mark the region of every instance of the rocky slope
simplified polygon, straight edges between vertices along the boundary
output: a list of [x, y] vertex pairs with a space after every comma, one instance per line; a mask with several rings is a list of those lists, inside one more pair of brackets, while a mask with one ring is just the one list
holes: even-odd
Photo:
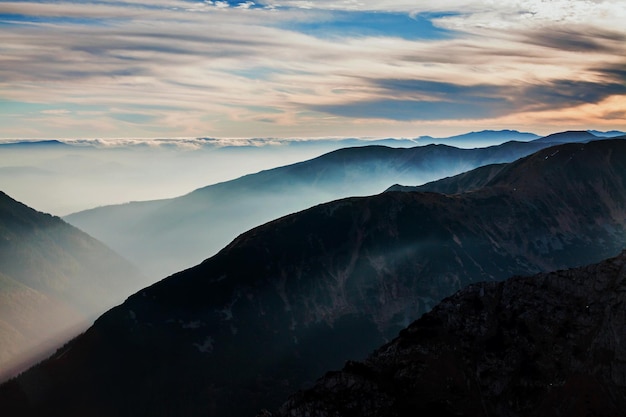
[[327, 369], [337, 369], [345, 360], [361, 358], [449, 295], [473, 282], [501, 280], [516, 274], [529, 274], [599, 261], [620, 252], [626, 237], [626, 142], [618, 140], [559, 146], [546, 149], [504, 167], [486, 186], [473, 192], [454, 194], [388, 192], [370, 197], [345, 199], [322, 205], [277, 220], [243, 234], [211, 259], [136, 293], [123, 304], [104, 314], [87, 332], [47, 361], [0, 388], [0, 407], [21, 416], [45, 415], [74, 416], [100, 413], [107, 416], [248, 416], [263, 408], [277, 407], [289, 394], [311, 383]]
[[0, 379], [4, 377], [45, 352], [50, 353], [51, 343], [58, 345], [69, 337], [68, 331], [75, 335], [80, 330], [87, 328], [88, 323], [104, 311], [123, 301], [125, 294], [144, 285], [146, 281], [133, 266], [99, 242], [56, 217], [35, 211], [0, 192]]
[[626, 416], [626, 347], [624, 343], [626, 323], [626, 251], [618, 257], [590, 266], [527, 277], [516, 277], [500, 283], [491, 282], [474, 284], [445, 300], [406, 329], [392, 342], [378, 349], [365, 362], [348, 362], [340, 372], [328, 372], [312, 389], [296, 394], [274, 416], [343, 417], [399, 417], [420, 415], [529, 417], [550, 416]]
[[341, 149], [308, 161], [261, 172], [230, 181], [206, 187], [175, 199], [132, 203], [122, 205], [102, 207], [66, 216], [66, 220], [102, 241], [141, 267], [149, 276], [162, 277], [200, 262], [216, 252], [242, 232], [276, 218], [320, 203], [350, 196], [369, 195], [381, 192], [394, 183], [417, 184], [466, 171], [482, 165], [497, 162], [509, 162], [548, 146], [544, 143], [509, 142], [503, 145], [480, 149], [460, 149], [443, 145], [432, 145], [403, 149], [374, 146]]

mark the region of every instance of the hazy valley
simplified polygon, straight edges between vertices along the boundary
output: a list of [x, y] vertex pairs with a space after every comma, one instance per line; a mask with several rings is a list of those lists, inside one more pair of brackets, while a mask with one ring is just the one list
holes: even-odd
[[393, 148], [381, 146], [350, 147], [334, 151], [307, 161], [263, 171], [198, 189], [188, 194], [171, 199], [131, 203], [114, 206], [106, 206], [69, 215], [65, 219], [129, 258], [150, 276], [162, 277], [198, 263], [215, 253], [238, 235], [253, 227], [274, 219], [317, 204], [351, 196], [363, 196], [381, 193], [393, 183], [419, 184], [459, 173], [479, 166], [496, 162], [509, 162], [550, 145], [545, 143], [508, 142], [501, 145], [485, 148], [461, 149], [444, 145], [430, 145], [408, 148]]
[[0, 193], [0, 379], [5, 379], [53, 352], [63, 341], [85, 330], [97, 316], [107, 309], [123, 301], [126, 295], [146, 285], [149, 281], [134, 266], [99, 242], [57, 217], [38, 212], [14, 200], [4, 193]]
[[[441, 146], [408, 149], [356, 148], [337, 151], [309, 161], [210, 186], [174, 200], [94, 209], [93, 214], [133, 208], [147, 222], [171, 218], [192, 219], [199, 226], [204, 212], [230, 214], [239, 195], [251, 200], [238, 215], [254, 208], [252, 196], [275, 193], [273, 208], [281, 206], [279, 195], [289, 198], [322, 190], [310, 206], [326, 200], [318, 197], [328, 191], [357, 194], [359, 184], [383, 177], [377, 188], [412, 180], [446, 163], [450, 169], [436, 172], [438, 176], [461, 174], [413, 188], [396, 186], [372, 196], [343, 198], [291, 214], [245, 232], [208, 260], [143, 289], [100, 317], [87, 332], [67, 344], [48, 360], [0, 388], [0, 404], [14, 415], [79, 415], [96, 410], [103, 415], [181, 415], [248, 416], [264, 408], [276, 410], [292, 393], [311, 384], [326, 371], [339, 368], [348, 360], [360, 360], [447, 297], [470, 284], [585, 265], [617, 255], [624, 247], [626, 232], [626, 142], [621, 139], [587, 141], [590, 137], [569, 131], [552, 139], [579, 136], [581, 142], [558, 145], [546, 140], [463, 151]], [[403, 391], [378, 392], [385, 371], [374, 356], [364, 365], [351, 365], [331, 383], [322, 382], [312, 391], [292, 398], [280, 412], [317, 415], [353, 415], [331, 395], [315, 393], [336, 386], [340, 394], [346, 380], [353, 398], [370, 397], [375, 410], [372, 415], [405, 415], [403, 410], [469, 410], [476, 414], [476, 405], [455, 391], [451, 408], [416, 396], [417, 406], [407, 405]], [[497, 397], [503, 379], [523, 398], [539, 398], [547, 392], [524, 394], [515, 384], [528, 383], [510, 376], [501, 361], [489, 360], [505, 376], [476, 382], [478, 389], [497, 393], [484, 396], [494, 410], [511, 397]], [[611, 402], [593, 401], [590, 410], [614, 410], [622, 404], [619, 381], [601, 376], [593, 389], [611, 392]], [[502, 342], [490, 345], [494, 355], [506, 355], [518, 334], [506, 333]], [[487, 335], [469, 330], [479, 344], [500, 327], [493, 317]], [[492, 289], [502, 291], [496, 284], [482, 284], [464, 292], [484, 291], [489, 301]], [[129, 212], [120, 212], [107, 226], [129, 218]], [[419, 332], [418, 343], [428, 343], [430, 332]], [[222, 212], [209, 210], [214, 202], [225, 202]], [[410, 363], [406, 364], [407, 378], [417, 378]], [[569, 379], [569, 367], [553, 381]], [[459, 173], [478, 165], [511, 161]], [[616, 305], [606, 290], [598, 289], [600, 295]], [[466, 327], [478, 326], [470, 314]], [[475, 302], [459, 310], [478, 309]], [[478, 349], [469, 338], [466, 349]], [[526, 297], [521, 289], [511, 297]], [[461, 370], [473, 363], [458, 362]], [[538, 328], [532, 338], [544, 337]], [[485, 301], [485, 308], [500, 305]], [[565, 392], [578, 393], [577, 385]], [[204, 225], [195, 232], [212, 230]], [[192, 227], [181, 228], [189, 236]], [[322, 405], [320, 395], [331, 402]], [[571, 313], [563, 319], [577, 320]], [[533, 353], [531, 345], [522, 354]]]
[[[586, 141], [603, 138], [587, 132], [564, 132], [528, 142], [509, 141], [505, 143], [484, 148], [463, 149], [445, 145], [430, 145], [407, 148], [393, 148], [377, 145], [343, 148], [306, 161], [247, 175], [236, 179], [200, 188], [188, 194], [174, 198], [100, 207], [68, 215], [64, 219], [100, 240], [138, 265], [146, 275], [159, 278], [196, 264], [215, 253], [238, 235], [251, 228], [276, 218], [320, 203], [351, 196], [365, 196], [382, 192], [394, 183], [420, 184], [460, 173], [484, 165], [511, 161], [556, 143], [571, 141]], [[528, 134], [509, 131], [485, 131], [442, 140], [454, 143], [465, 140], [467, 145], [485, 136], [488, 140], [518, 138], [528, 138]], [[399, 145], [391, 140], [383, 143]]]

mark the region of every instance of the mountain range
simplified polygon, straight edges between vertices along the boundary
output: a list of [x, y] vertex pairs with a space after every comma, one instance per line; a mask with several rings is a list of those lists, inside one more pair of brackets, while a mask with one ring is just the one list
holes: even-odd
[[377, 350], [363, 362], [348, 361], [341, 371], [328, 373], [310, 389], [292, 396], [274, 416], [344, 417], [475, 416], [532, 417], [571, 416], [626, 416], [626, 346], [624, 342], [626, 287], [626, 251], [618, 256], [595, 265], [526, 277], [515, 277], [499, 283], [488, 282], [471, 285], [443, 301], [399, 334], [397, 338]]
[[479, 188], [466, 192], [458, 185], [454, 195], [428, 192], [388, 192], [368, 197], [341, 199], [289, 215], [244, 233], [210, 259], [143, 289], [100, 317], [87, 332], [70, 342], [46, 361], [0, 387], [0, 406], [11, 415], [194, 416], [248, 416], [263, 408], [276, 408], [291, 393], [310, 384], [326, 370], [339, 368], [347, 359], [359, 360], [446, 297], [471, 283], [502, 280], [512, 275], [529, 274], [592, 263], [619, 253], [626, 237], [626, 140], [606, 140], [549, 147], [502, 167]]
[[103, 312], [123, 300], [122, 295], [146, 285], [146, 280], [135, 267], [99, 242], [58, 218], [32, 209], [14, 200], [0, 191], [0, 379], [4, 379], [52, 352], [59, 344], [87, 328], [91, 321]]
[[445, 145], [431, 145], [409, 148], [393, 148], [378, 146], [344, 148], [307, 161], [260, 172], [229, 181], [201, 188], [178, 198], [101, 207], [65, 216], [65, 220], [100, 240], [135, 263], [149, 276], [162, 277], [198, 263], [215, 253], [238, 235], [251, 228], [276, 218], [320, 203], [350, 196], [362, 196], [380, 193], [395, 183], [418, 184], [466, 171], [482, 165], [498, 162], [510, 162], [550, 145], [543, 142], [508, 142], [498, 146], [474, 149], [461, 149]]
[[522, 142], [534, 140], [541, 137], [537, 134], [526, 132], [521, 132], [514, 130], [482, 130], [484, 131], [471, 132], [444, 138], [436, 138], [429, 136], [421, 136], [416, 139], [416, 142], [421, 145], [432, 144], [445, 144], [451, 146], [455, 146], [463, 148], [472, 148], [494, 146], [510, 141], [518, 141]]

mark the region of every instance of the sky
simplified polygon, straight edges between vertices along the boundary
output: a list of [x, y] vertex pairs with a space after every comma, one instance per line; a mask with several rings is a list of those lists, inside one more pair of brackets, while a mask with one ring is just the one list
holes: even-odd
[[213, 137], [236, 138], [265, 137], [416, 137], [422, 135], [443, 136], [484, 129], [515, 129], [543, 134], [570, 129], [626, 130], [626, 9], [623, 0], [527, 0], [523, 1], [419, 0], [286, 0], [282, 1], [110, 0], [24, 1], [0, 1], [0, 138], [98, 138]]

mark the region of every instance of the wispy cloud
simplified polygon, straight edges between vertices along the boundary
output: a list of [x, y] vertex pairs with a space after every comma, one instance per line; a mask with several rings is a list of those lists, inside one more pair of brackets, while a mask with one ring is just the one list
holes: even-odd
[[[616, 116], [614, 105], [625, 96], [626, 34], [623, 24], [626, 14], [621, 0], [592, 1], [538, 0], [508, 2], [449, 0], [434, 2], [394, 1], [241, 1], [123, 0], [119, 1], [21, 1], [0, 3], [0, 100], [14, 104], [9, 117], [0, 113], [0, 136], [14, 136], [21, 126], [40, 131], [42, 136], [244, 136], [397, 135], [453, 133], [468, 126], [505, 123], [523, 115], [527, 130], [553, 131], [554, 123], [538, 114], [592, 105]], [[604, 124], [594, 115], [592, 127], [625, 129], [626, 121], [617, 116]]]

